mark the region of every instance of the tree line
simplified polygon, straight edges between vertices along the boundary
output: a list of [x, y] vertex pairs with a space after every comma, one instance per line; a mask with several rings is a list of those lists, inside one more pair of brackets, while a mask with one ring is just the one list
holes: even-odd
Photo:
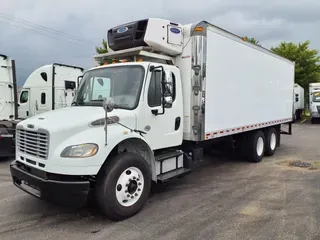
[[[310, 49], [310, 40], [306, 40], [308, 41], [298, 43], [288, 42], [282, 42], [277, 46], [271, 47], [270, 51], [274, 52], [276, 54], [295, 62], [295, 82], [304, 88], [306, 92], [308, 92], [309, 83], [320, 82], [320, 58], [316, 49]], [[103, 39], [102, 46], [97, 46], [95, 51], [99, 54], [106, 53], [108, 52], [108, 46], [107, 41]], [[256, 39], [252, 37], [244, 36], [243, 40], [259, 46], [261, 46], [260, 42]]]

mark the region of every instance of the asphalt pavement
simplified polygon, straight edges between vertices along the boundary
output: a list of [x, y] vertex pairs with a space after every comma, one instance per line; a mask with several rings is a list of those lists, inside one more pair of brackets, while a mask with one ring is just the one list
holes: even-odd
[[[202, 164], [185, 177], [173, 180], [167, 184], [153, 187], [151, 196], [142, 211], [134, 217], [121, 222], [112, 222], [102, 217], [94, 208], [80, 207], [57, 207], [28, 195], [14, 186], [10, 178], [9, 167], [10, 160], [0, 160], [0, 240], [26, 239], [39, 240], [52, 239], [56, 240], [63, 239], [74, 240], [89, 239], [113, 240], [132, 239], [229, 239], [257, 239], [261, 240], [280, 239], [287, 239], [320, 240], [320, 124], [312, 125], [307, 121], [302, 124], [294, 124], [293, 136], [282, 136], [282, 144], [273, 157], [266, 157], [260, 164], [254, 164], [223, 154], [205, 156]], [[305, 161], [313, 165], [308, 168], [302, 168], [289, 166], [292, 161]]]

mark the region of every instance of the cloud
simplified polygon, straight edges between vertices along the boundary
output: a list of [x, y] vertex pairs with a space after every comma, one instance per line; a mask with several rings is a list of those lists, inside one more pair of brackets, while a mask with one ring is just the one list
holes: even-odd
[[[127, 0], [117, 1], [93, 0], [89, 1], [79, 0], [57, 0], [53, 1], [33, 0], [2, 0], [0, 12], [0, 53], [9, 55], [16, 60], [18, 81], [21, 85], [28, 75], [35, 69], [45, 64], [56, 62], [82, 66], [88, 68], [93, 66], [92, 54], [94, 54], [95, 46], [100, 44], [102, 39], [106, 37], [107, 30], [114, 26], [134, 20], [151, 17], [165, 18], [185, 24], [202, 20], [206, 20], [238, 35], [254, 37], [260, 41], [262, 45], [268, 48], [277, 44], [282, 41], [292, 41], [296, 42], [310, 39], [314, 48], [320, 49], [320, 35], [317, 31], [320, 21], [320, 2], [312, 0], [298, 0], [294, 1], [284, 0], [279, 1], [269, 0], [199, 0], [195, 1], [177, 0], [163, 0], [155, 1], [141, 0], [131, 1]], [[23, 23], [4, 18], [1, 13], [36, 24], [45, 25], [48, 29], [33, 28]], [[61, 32], [74, 36], [83, 40], [79, 42], [73, 38], [65, 36]], [[49, 33], [52, 29], [57, 30], [60, 34]]]

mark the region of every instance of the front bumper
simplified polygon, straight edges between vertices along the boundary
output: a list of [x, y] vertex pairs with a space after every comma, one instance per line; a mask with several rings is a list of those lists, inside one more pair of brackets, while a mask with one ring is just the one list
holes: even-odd
[[316, 112], [311, 112], [311, 117], [314, 118], [320, 118], [320, 113]]
[[28, 166], [22, 163], [15, 160], [10, 165], [10, 169], [12, 178], [14, 185], [29, 194], [40, 199], [52, 202], [57, 202], [62, 203], [68, 200], [74, 201], [76, 203], [83, 203], [86, 201], [88, 193], [90, 189], [90, 184], [89, 180], [84, 180], [72, 176], [51, 174]]

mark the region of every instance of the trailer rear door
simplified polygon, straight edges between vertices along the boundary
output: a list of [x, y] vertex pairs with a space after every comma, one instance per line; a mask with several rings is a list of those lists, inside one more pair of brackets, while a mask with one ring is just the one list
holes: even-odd
[[4, 55], [0, 55], [0, 120], [10, 120], [14, 119], [15, 115], [15, 101], [14, 103], [15, 97], [15, 91], [16, 87], [13, 85], [15, 84], [13, 71], [12, 62], [10, 58]]

